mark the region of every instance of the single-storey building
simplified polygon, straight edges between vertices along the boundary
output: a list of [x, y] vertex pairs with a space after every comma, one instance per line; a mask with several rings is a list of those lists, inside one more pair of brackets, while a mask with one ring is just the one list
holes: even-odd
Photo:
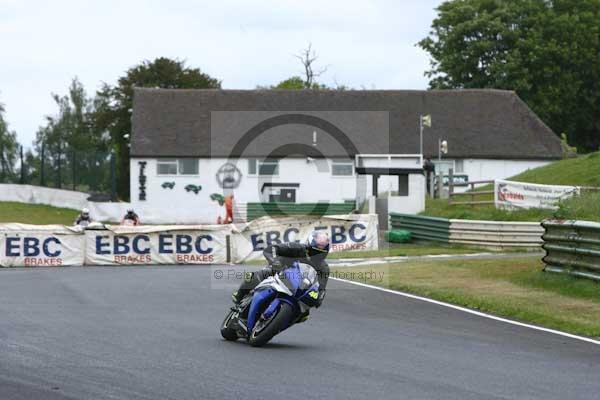
[[[249, 90], [190, 90], [137, 88], [134, 95], [131, 142], [131, 202], [134, 207], [162, 209], [167, 214], [189, 215], [188, 222], [215, 222], [217, 215], [224, 215], [222, 198], [232, 195], [237, 218], [244, 219], [247, 204], [263, 202], [355, 204], [357, 208], [376, 203], [385, 208], [376, 198], [386, 199], [391, 210], [416, 213], [423, 210], [426, 186], [422, 165], [424, 157], [428, 157], [444, 171], [452, 170], [469, 181], [506, 178], [562, 157], [560, 140], [513, 91], [489, 90], [401, 91], [390, 90], [328, 91]], [[433, 126], [424, 129], [422, 155], [420, 149], [420, 115], [431, 115]], [[448, 141], [448, 153], [438, 162], [438, 143], [440, 139]]]

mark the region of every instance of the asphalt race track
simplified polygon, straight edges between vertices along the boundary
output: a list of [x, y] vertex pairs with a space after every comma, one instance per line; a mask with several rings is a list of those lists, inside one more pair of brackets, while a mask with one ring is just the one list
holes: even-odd
[[237, 398], [334, 399], [600, 399], [600, 346], [593, 344], [488, 319], [432, 304], [341, 282], [332, 282], [325, 305], [312, 313], [312, 319], [277, 336], [271, 344], [256, 350], [241, 342], [231, 343], [221, 339], [218, 328], [230, 303], [230, 289], [216, 289], [210, 278], [215, 271], [209, 267], [165, 267], [93, 267], [0, 270], [0, 399], [230, 399]]

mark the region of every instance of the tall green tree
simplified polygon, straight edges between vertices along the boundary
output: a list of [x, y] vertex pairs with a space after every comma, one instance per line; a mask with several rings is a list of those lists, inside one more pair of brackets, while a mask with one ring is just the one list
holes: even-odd
[[445, 2], [437, 8], [438, 16], [433, 22], [430, 34], [417, 44], [429, 53], [432, 59], [431, 69], [425, 74], [431, 78], [430, 88], [493, 88], [513, 90], [558, 134], [566, 133], [573, 144], [588, 151], [599, 149], [600, 139], [600, 0], [453, 0]]
[[306, 89], [315, 90], [330, 90], [330, 88], [324, 84], [319, 83], [315, 81], [311, 82], [311, 86], [307, 87], [304, 79], [299, 76], [293, 76], [280, 82], [275, 85], [267, 86], [258, 86], [258, 89], [277, 90], [302, 90]]
[[95, 121], [97, 127], [110, 133], [113, 148], [117, 157], [117, 191], [122, 199], [129, 199], [129, 149], [132, 132], [131, 121], [133, 102], [133, 87], [145, 87], [193, 89], [220, 88], [222, 82], [204, 73], [199, 69], [187, 67], [183, 61], [160, 57], [152, 61], [145, 61], [140, 64], [129, 69], [123, 77], [119, 78], [117, 84], [113, 86], [105, 84], [97, 94], [97, 110]]
[[[48, 183], [60, 187], [64, 184], [78, 184], [85, 190], [104, 190], [108, 188], [107, 176], [108, 172], [109, 138], [95, 123], [95, 103], [93, 99], [88, 97], [82, 83], [75, 77], [71, 83], [66, 95], [52, 95], [58, 109], [57, 113], [46, 117], [46, 125], [39, 128], [36, 136], [35, 147], [39, 156], [44, 146], [44, 163], [47, 168]], [[40, 164], [35, 162], [27, 155], [28, 159], [33, 167]]]
[[18, 147], [19, 147], [16, 137], [16, 133], [14, 131], [10, 131], [7, 123], [4, 118], [5, 111], [4, 107], [0, 102], [0, 182], [9, 182], [13, 181], [15, 177], [14, 170], [17, 158]]

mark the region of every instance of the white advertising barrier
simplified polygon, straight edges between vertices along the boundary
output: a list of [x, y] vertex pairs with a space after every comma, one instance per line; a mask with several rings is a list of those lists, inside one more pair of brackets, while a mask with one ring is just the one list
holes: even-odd
[[32, 204], [43, 204], [63, 208], [80, 209], [87, 206], [87, 199], [89, 195], [85, 193], [75, 191], [51, 188], [30, 185], [12, 184], [0, 184], [0, 201], [9, 201]]
[[559, 201], [570, 197], [579, 193], [579, 188], [574, 186], [563, 186], [534, 184], [501, 180], [495, 180], [495, 202], [496, 208], [525, 208], [523, 209], [533, 208], [556, 209]]
[[327, 216], [311, 218], [307, 217], [300, 220], [294, 217], [286, 217], [278, 218], [262, 217], [242, 226], [236, 226], [232, 236], [232, 259], [235, 264], [263, 258], [262, 251], [269, 245], [283, 242], [304, 241], [313, 230], [323, 230], [329, 233], [331, 241], [330, 252], [378, 250], [378, 222], [377, 215], [371, 214], [352, 214], [340, 216]]
[[84, 244], [85, 238], [81, 230], [60, 225], [32, 225], [12, 223], [13, 224], [0, 224], [0, 266], [5, 267], [65, 266], [83, 265], [84, 259]]
[[160, 264], [219, 264], [228, 262], [228, 237], [231, 233], [231, 227], [227, 225], [193, 225], [181, 226], [177, 225], [149, 226], [116, 226], [106, 225], [106, 230], [86, 230], [85, 259], [86, 265], [137, 265]]

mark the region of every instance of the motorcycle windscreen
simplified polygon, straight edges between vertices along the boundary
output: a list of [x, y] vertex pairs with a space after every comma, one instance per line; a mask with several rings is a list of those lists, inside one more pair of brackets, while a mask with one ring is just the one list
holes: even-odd
[[299, 289], [304, 291], [314, 285], [317, 280], [317, 271], [311, 265], [303, 263], [299, 263], [300, 274], [302, 279], [298, 288]]
[[296, 262], [291, 267], [286, 269], [279, 273], [278, 280], [286, 286], [295, 297], [299, 298], [310, 288], [316, 284], [318, 285], [317, 273], [315, 269], [308, 264]]

